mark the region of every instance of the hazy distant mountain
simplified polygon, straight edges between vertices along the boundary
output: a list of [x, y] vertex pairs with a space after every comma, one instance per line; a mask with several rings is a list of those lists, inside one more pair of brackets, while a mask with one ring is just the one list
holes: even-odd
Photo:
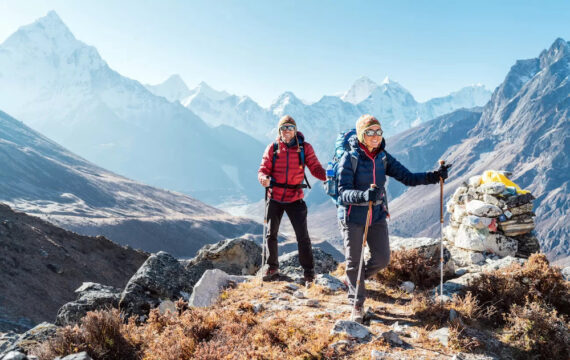
[[[0, 108], [79, 155], [112, 171], [152, 185], [183, 192], [212, 203], [217, 203], [230, 199], [256, 199], [260, 198], [256, 176], [263, 145], [247, 135], [237, 132], [229, 138], [209, 126], [178, 102], [172, 103], [163, 97], [154, 95], [138, 82], [124, 77], [111, 69], [99, 55], [95, 48], [78, 41], [55, 13], [51, 11], [47, 16], [21, 28], [0, 45]], [[239, 173], [243, 186], [236, 189], [233, 175]], [[240, 148], [240, 163], [229, 149]]]
[[202, 83], [186, 98], [181, 100], [182, 104], [190, 109], [211, 125], [226, 124], [248, 133], [262, 141], [269, 141], [277, 135], [276, 124], [281, 115], [289, 114], [295, 118], [299, 127], [316, 149], [318, 155], [327, 161], [338, 133], [352, 127], [360, 115], [370, 113], [378, 117], [387, 136], [393, 135], [420, 123], [460, 108], [469, 108], [483, 105], [489, 100], [491, 93], [482, 86], [474, 86], [466, 87], [445, 97], [435, 98], [423, 103], [418, 103], [407, 90], [397, 83], [387, 78], [379, 85], [368, 78], [360, 77], [343, 96], [325, 96], [315, 103], [306, 104], [290, 92], [282, 93], [266, 110], [248, 97], [240, 97], [217, 91]]
[[190, 91], [185, 83], [182, 79], [178, 74], [174, 74], [162, 83], [157, 85], [144, 85], [147, 89], [156, 95], [161, 96], [172, 102], [178, 101], [190, 95]]
[[[127, 179], [96, 166], [66, 150], [4, 113], [0, 111], [0, 162], [2, 166], [0, 173], [0, 201], [5, 202], [17, 210], [38, 216], [62, 227], [88, 235], [106, 235], [114, 241], [152, 252], [164, 250], [176, 256], [189, 257], [205, 244], [244, 234], [261, 232], [261, 225], [249, 220], [234, 217], [183, 194], [162, 190]], [[237, 182], [239, 177], [231, 177]]]
[[[394, 143], [394, 155], [398, 158], [408, 158], [409, 163], [418, 170], [424, 157], [426, 161], [422, 170], [434, 165], [434, 160], [441, 157], [454, 164], [444, 191], [448, 198], [459, 184], [472, 175], [479, 174], [488, 169], [505, 169], [513, 172], [512, 180], [535, 195], [536, 229], [542, 250], [552, 258], [570, 256], [570, 159], [570, 44], [562, 39], [557, 39], [548, 50], [542, 51], [538, 58], [518, 61], [510, 70], [504, 81], [494, 92], [490, 101], [484, 108], [481, 116], [472, 129], [461, 135], [463, 131], [455, 132], [446, 125], [446, 116], [387, 140]], [[403, 236], [438, 235], [439, 186], [412, 188], [391, 203], [392, 227], [395, 233]], [[477, 115], [465, 116], [458, 113], [450, 116], [461, 116], [466, 123], [465, 131]], [[452, 131], [447, 139], [453, 144], [445, 143], [438, 148], [446, 131]], [[409, 146], [398, 146], [400, 142]]]

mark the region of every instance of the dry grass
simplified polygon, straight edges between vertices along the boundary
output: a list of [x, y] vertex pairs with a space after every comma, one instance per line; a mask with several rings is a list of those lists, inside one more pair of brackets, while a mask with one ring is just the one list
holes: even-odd
[[449, 319], [450, 305], [448, 304], [433, 300], [428, 294], [422, 293], [414, 296], [409, 306], [415, 317], [421, 320], [422, 324], [427, 327], [442, 327]]
[[505, 316], [507, 323], [504, 331], [503, 340], [520, 350], [519, 356], [522, 358], [530, 358], [538, 355], [543, 359], [557, 359], [566, 360], [570, 358], [570, 332], [569, 328], [570, 324], [553, 309], [548, 306], [535, 302], [527, 302], [524, 306], [513, 305], [509, 314]]
[[505, 320], [502, 314], [509, 313], [512, 305], [524, 305], [527, 296], [531, 302], [538, 302], [548, 304], [556, 309], [563, 315], [570, 315], [570, 283], [563, 279], [560, 269], [550, 266], [544, 254], [532, 254], [524, 265], [514, 264], [506, 268], [483, 274], [472, 282], [467, 288], [483, 307], [492, 307], [497, 310], [491, 318], [495, 325], [503, 325]]
[[389, 266], [379, 272], [376, 276], [376, 280], [387, 284], [391, 286], [397, 286], [404, 281], [412, 281], [419, 289], [428, 289], [433, 287], [439, 283], [440, 275], [439, 262], [435, 259], [427, 259], [419, 254], [415, 248], [410, 250], [406, 250], [392, 251]]

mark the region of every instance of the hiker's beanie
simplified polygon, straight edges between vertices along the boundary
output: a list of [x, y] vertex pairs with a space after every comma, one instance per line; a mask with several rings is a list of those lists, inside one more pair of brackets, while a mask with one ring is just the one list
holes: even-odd
[[296, 129], [296, 126], [297, 128], [295, 120], [289, 115], [284, 115], [279, 121], [277, 128], [278, 132], [280, 131], [280, 127], [283, 125], [294, 125]]
[[364, 114], [366, 115], [363, 115], [357, 120], [356, 125], [356, 131], [358, 140], [363, 144], [364, 144], [364, 131], [370, 127], [376, 125], [381, 126], [379, 121], [373, 116], [368, 114]]

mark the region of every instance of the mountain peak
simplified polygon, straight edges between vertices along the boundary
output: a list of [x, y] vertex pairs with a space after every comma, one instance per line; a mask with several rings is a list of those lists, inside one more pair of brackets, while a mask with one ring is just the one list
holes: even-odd
[[382, 82], [382, 85], [389, 84], [391, 83], [391, 81], [389, 77], [387, 75]]
[[362, 76], [356, 80], [351, 87], [341, 98], [343, 101], [348, 102], [355, 104], [359, 103], [367, 98], [378, 86], [378, 85], [366, 76]]
[[564, 57], [570, 56], [570, 44], [561, 38], [557, 38], [548, 50], [544, 50], [539, 56], [541, 64], [541, 68], [543, 68], [550, 65]]
[[156, 85], [145, 85], [146, 88], [154, 94], [160, 96], [164, 97], [171, 102], [179, 101], [190, 95], [190, 91], [186, 84], [181, 77], [177, 74], [172, 74], [168, 79], [161, 83]]

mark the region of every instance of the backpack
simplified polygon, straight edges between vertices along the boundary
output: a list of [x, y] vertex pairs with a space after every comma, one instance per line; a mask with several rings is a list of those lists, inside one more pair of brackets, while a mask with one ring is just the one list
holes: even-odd
[[[327, 179], [323, 184], [326, 194], [332, 197], [332, 201], [338, 206], [339, 204], [338, 195], [339, 197], [338, 186], [339, 177], [338, 168], [340, 160], [346, 152], [350, 152], [350, 158], [353, 171], [355, 174], [358, 164], [358, 154], [352, 150], [349, 143], [349, 139], [354, 135], [356, 135], [356, 130], [353, 128], [339, 133], [335, 142], [335, 150], [332, 161], [328, 163], [326, 170], [326, 175]], [[380, 154], [385, 170], [387, 166], [387, 159], [386, 154], [384, 151]]]
[[[272, 177], [270, 187], [280, 187], [290, 189], [307, 188], [312, 189], [305, 173], [305, 159], [304, 140], [300, 136], [297, 140], [300, 151], [299, 152], [299, 162], [303, 168], [304, 178], [305, 184], [292, 185], [280, 183], [276, 183]], [[274, 168], [276, 163], [278, 150], [279, 146], [278, 141], [274, 141], [273, 146], [272, 168]]]

